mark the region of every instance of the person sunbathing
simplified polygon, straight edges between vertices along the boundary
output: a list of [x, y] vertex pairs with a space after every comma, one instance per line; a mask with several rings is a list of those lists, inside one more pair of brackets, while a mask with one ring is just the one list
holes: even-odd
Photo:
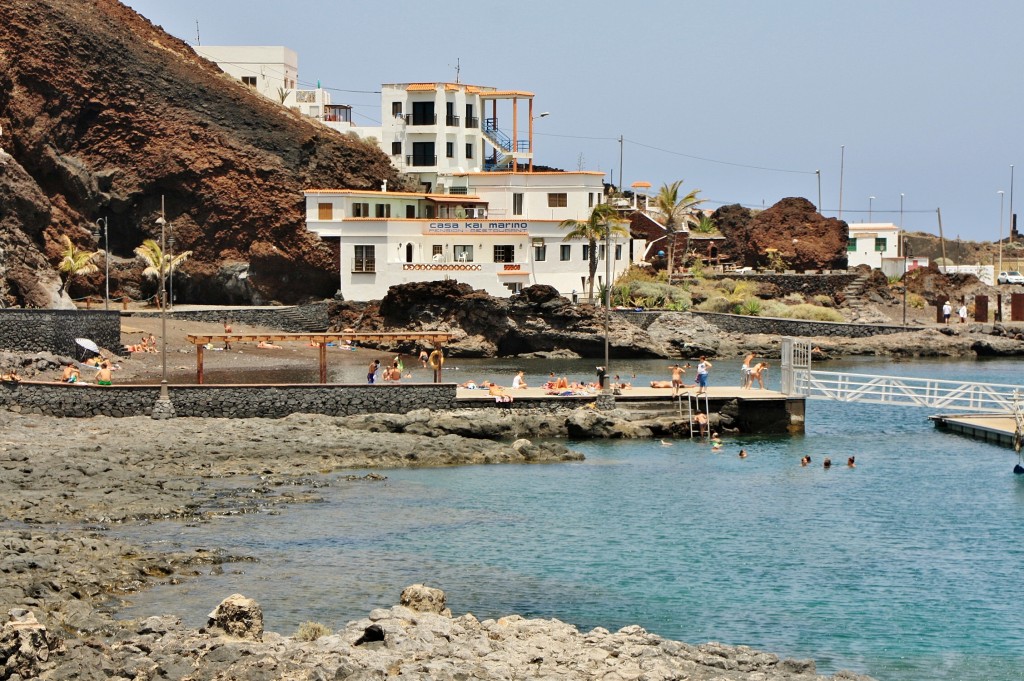
[[488, 394], [494, 397], [496, 403], [512, 403], [513, 398], [504, 388], [493, 383], [491, 383], [488, 389]]
[[567, 377], [564, 376], [556, 380], [554, 387], [557, 390], [565, 390], [569, 389], [569, 383]]
[[257, 346], [258, 348], [267, 349], [282, 349], [282, 346], [276, 345], [269, 341], [264, 341], [260, 340]]

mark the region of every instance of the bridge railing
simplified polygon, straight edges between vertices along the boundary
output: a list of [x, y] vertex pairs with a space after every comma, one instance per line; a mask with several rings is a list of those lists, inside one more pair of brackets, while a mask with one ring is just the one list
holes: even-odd
[[1018, 385], [964, 382], [922, 378], [902, 377], [797, 369], [793, 373], [793, 393], [813, 399], [926, 407], [948, 411], [995, 412], [1014, 412], [1014, 405], [1024, 390]]

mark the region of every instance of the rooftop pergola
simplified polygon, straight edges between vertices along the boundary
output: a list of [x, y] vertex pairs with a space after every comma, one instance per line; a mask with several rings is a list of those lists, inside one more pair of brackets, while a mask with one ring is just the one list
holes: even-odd
[[[308, 333], [304, 334], [290, 333], [258, 334], [189, 334], [185, 338], [196, 347], [197, 369], [197, 384], [204, 384], [203, 362], [205, 346], [210, 343], [241, 342], [300, 342], [319, 345], [319, 382], [325, 385], [327, 381], [327, 343], [336, 342], [362, 342], [383, 343], [407, 341], [413, 341], [422, 347], [429, 345], [437, 351], [441, 351], [445, 342], [451, 340], [452, 334], [433, 332], [382, 332], [376, 333], [343, 332], [339, 333]], [[440, 366], [435, 370], [434, 381], [441, 382], [441, 370]]]

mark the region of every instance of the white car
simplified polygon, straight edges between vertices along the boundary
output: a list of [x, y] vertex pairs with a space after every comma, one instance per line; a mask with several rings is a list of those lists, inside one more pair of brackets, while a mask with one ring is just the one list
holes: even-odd
[[999, 284], [1024, 284], [1024, 275], [1017, 271], [1009, 271], [1007, 272], [1000, 272], [997, 280]]

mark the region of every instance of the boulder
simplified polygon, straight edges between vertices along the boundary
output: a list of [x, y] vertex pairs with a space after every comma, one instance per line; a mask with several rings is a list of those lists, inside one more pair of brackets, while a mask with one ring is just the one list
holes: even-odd
[[215, 633], [221, 633], [238, 638], [261, 641], [263, 636], [263, 611], [257, 602], [240, 594], [233, 594], [221, 602], [208, 616], [207, 629]]
[[38, 622], [31, 611], [21, 608], [13, 608], [8, 613], [8, 620], [0, 630], [0, 678], [35, 678], [39, 675], [40, 665], [46, 662], [55, 646], [48, 635], [45, 627]]
[[446, 606], [446, 596], [444, 591], [421, 584], [415, 584], [403, 589], [400, 598], [400, 605], [416, 611], [439, 614], [447, 617], [451, 617], [451, 611]]

